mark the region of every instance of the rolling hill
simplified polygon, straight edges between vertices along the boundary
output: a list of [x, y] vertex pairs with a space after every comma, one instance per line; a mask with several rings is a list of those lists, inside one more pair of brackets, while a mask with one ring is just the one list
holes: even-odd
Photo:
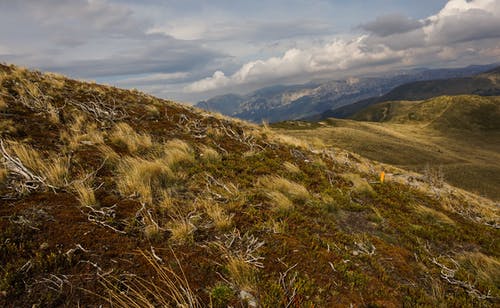
[[326, 111], [319, 115], [310, 117], [311, 120], [319, 120], [332, 117], [339, 118], [348, 118], [367, 107], [382, 102], [402, 100], [407, 100], [414, 101], [423, 100], [443, 95], [460, 95], [469, 94], [487, 96], [491, 96], [500, 95], [500, 67], [488, 71], [471, 77], [454, 78], [438, 80], [418, 81], [404, 84], [395, 88], [389, 92], [381, 96], [368, 98], [360, 101], [353, 104]]
[[407, 169], [422, 172], [429, 166], [435, 169], [440, 169], [447, 181], [459, 187], [500, 200], [500, 192], [497, 187], [500, 182], [500, 169], [498, 163], [500, 159], [500, 97], [465, 96], [445, 96], [417, 102], [407, 101], [396, 101], [379, 103], [366, 108], [352, 116], [353, 120], [332, 118], [318, 123], [301, 123], [302, 127], [296, 123], [285, 122], [275, 127], [293, 128], [285, 133], [306, 138], [321, 137], [327, 144], [344, 148], [375, 160]]
[[245, 95], [230, 94], [218, 96], [198, 103], [196, 106], [207, 110], [220, 112], [227, 115], [258, 123], [263, 121], [274, 122], [312, 117], [326, 111], [373, 97], [380, 97], [399, 85], [410, 82], [434, 79], [444, 79], [471, 76], [485, 71], [494, 67], [493, 65], [485, 65], [454, 69], [418, 69], [402, 72], [397, 72], [375, 77], [367, 77], [347, 78], [343, 80], [316, 81], [300, 85], [280, 85], [263, 88]]
[[[440, 182], [438, 177], [430, 177], [374, 162], [347, 151], [278, 134], [269, 129], [133, 91], [68, 79], [62, 76], [31, 71], [14, 66], [0, 65], [0, 306], [5, 307], [175, 307], [231, 307], [460, 306], [495, 307], [500, 299], [499, 208], [492, 201]], [[380, 180], [381, 170], [387, 171], [386, 180]]]

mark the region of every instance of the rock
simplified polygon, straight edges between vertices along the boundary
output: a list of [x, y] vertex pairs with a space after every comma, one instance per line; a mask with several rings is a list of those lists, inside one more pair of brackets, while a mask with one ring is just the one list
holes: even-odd
[[241, 290], [239, 296], [241, 301], [247, 303], [248, 307], [252, 307], [255, 308], [259, 306], [255, 297], [250, 293], [244, 290]]

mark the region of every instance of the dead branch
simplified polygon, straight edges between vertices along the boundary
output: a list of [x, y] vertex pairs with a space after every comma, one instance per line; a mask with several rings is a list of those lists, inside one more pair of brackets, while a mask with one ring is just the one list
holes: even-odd
[[12, 173], [21, 178], [20, 184], [12, 187], [16, 192], [20, 194], [24, 192], [29, 191], [28, 192], [36, 190], [42, 185], [49, 187], [53, 187], [47, 184], [45, 178], [42, 177], [36, 174], [23, 165], [19, 158], [13, 156], [8, 153], [5, 147], [2, 139], [0, 139], [0, 152], [3, 158], [3, 162], [6, 168]]
[[126, 232], [118, 229], [109, 224], [109, 220], [115, 218], [116, 214], [114, 209], [116, 205], [109, 207], [103, 207], [99, 209], [89, 206], [83, 207], [91, 210], [86, 213], [80, 209], [82, 213], [86, 214], [89, 221], [105, 227], [109, 228], [114, 231], [121, 234], [127, 234]]
[[439, 262], [436, 258], [432, 258], [432, 263], [438, 266], [441, 270], [440, 274], [441, 278], [450, 284], [463, 288], [470, 295], [480, 300], [488, 300], [495, 299], [495, 297], [491, 296], [491, 292], [492, 291], [488, 290], [487, 294], [484, 294], [480, 291], [476, 289], [474, 285], [467, 281], [467, 282], [462, 281], [455, 278], [455, 273], [461, 268], [458, 262], [452, 258], [448, 256], [448, 258], [454, 266], [454, 268], [451, 268]]
[[102, 124], [105, 122], [113, 122], [123, 120], [129, 116], [125, 109], [112, 98], [110, 102], [106, 102], [96, 95], [91, 93], [90, 95], [92, 99], [85, 102], [81, 102], [69, 99], [65, 102], [79, 109], [85, 113], [89, 115], [95, 120]]
[[297, 294], [298, 288], [296, 285], [297, 272], [295, 272], [292, 276], [288, 276], [289, 272], [293, 269], [298, 265], [298, 263], [287, 269], [284, 273], [280, 273], [279, 276], [278, 282], [284, 292], [284, 295], [286, 299], [286, 302], [284, 306], [286, 308], [291, 307], [291, 305], [295, 302], [295, 298]]
[[229, 253], [233, 255], [241, 257], [245, 262], [259, 268], [265, 267], [261, 261], [265, 258], [258, 255], [258, 250], [266, 243], [263, 241], [261, 241], [256, 237], [248, 233], [244, 233], [243, 237], [238, 229], [235, 229], [231, 232], [223, 235], [221, 239], [222, 244], [222, 248], [227, 254]]

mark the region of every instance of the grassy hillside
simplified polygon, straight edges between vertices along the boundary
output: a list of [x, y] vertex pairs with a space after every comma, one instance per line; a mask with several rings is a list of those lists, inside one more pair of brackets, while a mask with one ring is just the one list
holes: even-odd
[[469, 94], [473, 95], [492, 96], [496, 96], [500, 95], [500, 68], [496, 68], [483, 73], [469, 77], [454, 78], [411, 82], [396, 87], [384, 95], [377, 97], [373, 97], [345, 106], [327, 111], [320, 115], [310, 119], [318, 120], [335, 117], [336, 118], [348, 118], [370, 106], [376, 104], [383, 102], [404, 100], [413, 101], [425, 100], [439, 96], [448, 95], [465, 95]]
[[347, 149], [360, 154], [368, 158], [423, 173], [428, 167], [441, 170], [446, 181], [451, 184], [500, 201], [500, 191], [497, 186], [500, 181], [500, 121], [500, 97], [462, 96], [444, 96], [420, 102], [399, 101], [380, 103], [367, 108], [352, 117], [358, 121], [335, 119], [331, 119], [312, 126], [302, 128], [285, 123], [278, 127], [292, 128], [288, 133], [294, 136], [309, 138], [320, 138], [327, 144]]
[[[136, 307], [168, 306], [191, 307], [246, 307], [441, 306], [494, 307], [500, 298], [499, 211], [495, 203], [439, 182], [439, 177], [428, 177], [372, 162], [346, 151], [315, 145], [259, 127], [218, 116], [136, 92], [76, 81], [2, 65], [0, 71], [0, 305], [6, 307], [91, 306]], [[382, 167], [389, 173], [383, 183], [378, 180]]]

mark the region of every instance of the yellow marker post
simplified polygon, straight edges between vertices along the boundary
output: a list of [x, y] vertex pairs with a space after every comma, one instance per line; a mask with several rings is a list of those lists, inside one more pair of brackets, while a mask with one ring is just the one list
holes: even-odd
[[385, 177], [385, 173], [383, 170], [380, 174], [380, 183], [384, 183]]

